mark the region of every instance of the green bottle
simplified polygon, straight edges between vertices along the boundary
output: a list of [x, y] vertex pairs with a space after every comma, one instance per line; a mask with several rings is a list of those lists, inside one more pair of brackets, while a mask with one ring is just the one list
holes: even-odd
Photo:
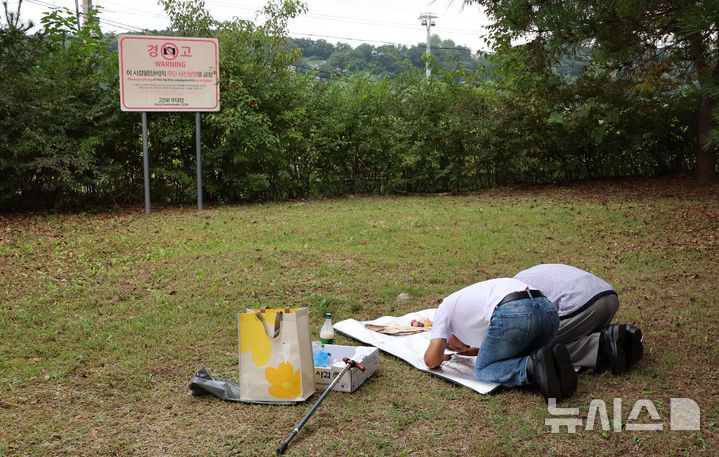
[[334, 340], [334, 332], [331, 320], [331, 313], [325, 313], [325, 321], [320, 331], [320, 342], [323, 344], [333, 344]]

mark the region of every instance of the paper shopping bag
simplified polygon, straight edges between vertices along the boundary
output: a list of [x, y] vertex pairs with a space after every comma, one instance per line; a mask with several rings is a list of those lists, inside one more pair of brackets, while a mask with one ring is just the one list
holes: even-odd
[[275, 402], [282, 403], [305, 400], [315, 392], [314, 370], [307, 308], [286, 308], [284, 309], [248, 309], [246, 313], [238, 313], [240, 390], [241, 401]]

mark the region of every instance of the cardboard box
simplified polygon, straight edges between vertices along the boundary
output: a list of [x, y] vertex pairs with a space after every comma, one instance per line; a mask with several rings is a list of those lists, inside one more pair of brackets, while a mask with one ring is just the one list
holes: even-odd
[[[378, 349], [374, 347], [360, 346], [350, 346], [326, 344], [324, 347], [324, 351], [330, 354], [327, 362], [325, 366], [315, 366], [315, 387], [317, 391], [324, 391], [338, 374], [343, 370], [346, 365], [342, 360], [345, 356], [365, 366], [365, 371], [363, 372], [355, 367], [350, 368], [332, 389], [333, 391], [348, 392], [353, 392], [368, 378], [379, 368], [379, 358]], [[313, 341], [313, 346], [320, 343]]]

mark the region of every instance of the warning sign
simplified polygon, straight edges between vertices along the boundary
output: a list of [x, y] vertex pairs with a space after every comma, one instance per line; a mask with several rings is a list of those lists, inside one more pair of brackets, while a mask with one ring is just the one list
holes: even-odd
[[119, 57], [121, 109], [125, 111], [216, 111], [220, 110], [219, 95], [219, 49], [217, 39], [128, 35], [120, 35], [118, 39]]

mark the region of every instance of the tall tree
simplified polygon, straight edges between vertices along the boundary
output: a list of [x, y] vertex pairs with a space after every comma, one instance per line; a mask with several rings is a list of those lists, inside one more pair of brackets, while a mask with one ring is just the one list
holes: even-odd
[[23, 0], [19, 0], [16, 11], [12, 11], [8, 9], [8, 2], [3, 0], [3, 6], [8, 29], [11, 31], [16, 31], [25, 32], [33, 27], [35, 25], [31, 21], [25, 24], [20, 21], [20, 12], [22, 5]]
[[687, 84], [699, 84], [702, 99], [698, 108], [698, 136], [695, 171], [698, 178], [704, 182], [716, 179], [716, 150], [719, 143], [719, 130], [716, 125], [719, 120], [719, 60], [717, 36], [719, 32], [719, 0], [621, 0], [607, 1], [585, 0], [464, 0], [465, 4], [481, 5], [494, 22], [492, 27], [497, 37], [526, 40], [529, 47], [538, 54], [546, 52], [560, 54], [570, 45], [593, 46], [596, 50], [595, 59], [614, 66], [618, 72], [649, 73], [659, 68], [675, 77], [685, 77]]

